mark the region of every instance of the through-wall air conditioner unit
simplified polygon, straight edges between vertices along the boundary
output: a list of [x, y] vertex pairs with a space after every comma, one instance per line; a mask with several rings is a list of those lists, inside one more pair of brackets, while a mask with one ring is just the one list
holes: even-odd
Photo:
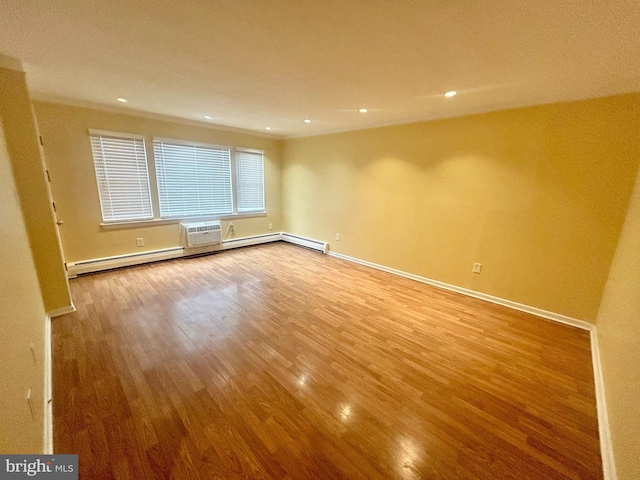
[[198, 247], [217, 244], [220, 244], [221, 240], [221, 225], [220, 221], [212, 221], [208, 222], [192, 223], [181, 224], [181, 232], [182, 246], [186, 248]]

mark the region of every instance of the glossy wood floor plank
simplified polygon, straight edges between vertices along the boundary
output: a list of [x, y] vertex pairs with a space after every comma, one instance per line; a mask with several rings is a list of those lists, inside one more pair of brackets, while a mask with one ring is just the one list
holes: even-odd
[[285, 244], [279, 243], [86, 276], [70, 282], [78, 312], [53, 320], [54, 447], [57, 453], [80, 453], [80, 478], [93, 479], [459, 479], [602, 479], [588, 332]]

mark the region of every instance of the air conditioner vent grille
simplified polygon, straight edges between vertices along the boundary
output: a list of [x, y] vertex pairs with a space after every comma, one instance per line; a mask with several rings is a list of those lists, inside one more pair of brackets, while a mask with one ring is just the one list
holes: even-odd
[[211, 231], [220, 230], [222, 225], [218, 224], [213, 224], [211, 225], [190, 226], [187, 228], [187, 232], [190, 233], [200, 232]]

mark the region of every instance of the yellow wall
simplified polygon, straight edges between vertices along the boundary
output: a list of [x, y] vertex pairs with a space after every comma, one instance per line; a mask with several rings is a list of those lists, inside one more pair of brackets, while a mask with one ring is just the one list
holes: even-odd
[[635, 480], [640, 478], [640, 173], [636, 180], [634, 190], [604, 293], [596, 324], [600, 352], [615, 461], [619, 480]]
[[[542, 106], [284, 141], [283, 153], [283, 177], [284, 231], [330, 242], [333, 251], [524, 304], [590, 321], [595, 319], [640, 159], [640, 93], [600, 99]], [[473, 262], [483, 263], [481, 275], [471, 273]], [[341, 233], [341, 241], [335, 241], [335, 233]]]
[[[51, 186], [57, 209], [58, 218], [64, 222], [60, 229], [65, 257], [68, 263], [91, 259], [175, 247], [179, 245], [179, 227], [178, 223], [135, 228], [105, 229], [99, 225], [102, 221], [94, 168], [89, 139], [88, 128], [145, 135], [148, 158], [151, 157], [153, 136], [260, 149], [265, 151], [265, 191], [267, 216], [233, 220], [236, 238], [269, 233], [268, 224], [272, 223], [273, 232], [281, 231], [281, 199], [280, 170], [281, 140], [243, 133], [189, 125], [123, 114], [51, 103], [35, 102], [34, 106], [44, 145], [45, 158], [51, 177]], [[145, 245], [139, 248], [135, 242], [138, 237], [144, 238]], [[150, 163], [149, 174], [155, 179], [154, 166]], [[157, 204], [157, 192], [152, 184], [151, 190]], [[227, 222], [222, 222], [223, 233]]]
[[[25, 226], [11, 169], [11, 162], [6, 146], [2, 126], [0, 121], [0, 329], [0, 426], [0, 453], [43, 453], [43, 428], [44, 332], [45, 310]], [[32, 389], [33, 418], [26, 398], [28, 389]], [[29, 346], [34, 343], [36, 365]]]
[[48, 193], [45, 175], [31, 103], [23, 72], [0, 67], [0, 114], [4, 127], [7, 147], [11, 160], [29, 239], [32, 250], [46, 309], [50, 311], [70, 306], [70, 296]]

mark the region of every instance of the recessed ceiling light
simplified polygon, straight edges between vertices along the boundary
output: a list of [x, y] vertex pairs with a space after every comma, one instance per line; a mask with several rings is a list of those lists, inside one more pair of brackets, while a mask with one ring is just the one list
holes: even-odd
[[265, 127], [265, 130], [269, 130], [269, 131], [273, 129], [270, 127]]
[[203, 118], [209, 120], [213, 118], [211, 115], [203, 115]]
[[366, 108], [360, 108], [359, 111], [361, 113], [367, 113], [369, 110]]
[[443, 95], [448, 98], [449, 98], [453, 97], [457, 95], [457, 92], [452, 90], [447, 92]]
[[311, 120], [309, 119], [304, 119], [304, 123], [311, 123]]
[[116, 101], [122, 103], [127, 103], [128, 101], [128, 100], [122, 97], [118, 97], [117, 99], [116, 97]]

